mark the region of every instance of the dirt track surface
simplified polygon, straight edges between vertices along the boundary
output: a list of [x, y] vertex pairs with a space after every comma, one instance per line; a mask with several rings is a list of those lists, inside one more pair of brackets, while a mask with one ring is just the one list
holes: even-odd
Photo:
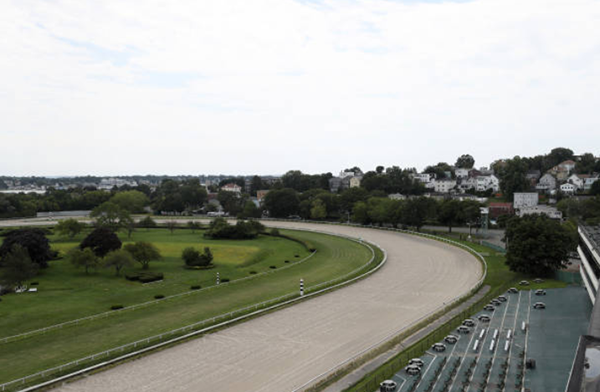
[[313, 229], [359, 237], [376, 243], [388, 251], [388, 263], [371, 277], [339, 290], [296, 305], [116, 367], [60, 387], [58, 391], [97, 392], [161, 392], [206, 391], [282, 392], [291, 391], [363, 350], [471, 289], [481, 276], [481, 264], [466, 251], [434, 241], [397, 233], [350, 227], [284, 222], [266, 223], [280, 227]]

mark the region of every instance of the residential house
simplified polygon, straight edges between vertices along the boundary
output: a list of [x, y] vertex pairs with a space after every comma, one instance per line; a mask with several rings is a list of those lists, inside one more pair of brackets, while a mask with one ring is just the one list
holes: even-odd
[[223, 191], [233, 192], [239, 194], [241, 194], [242, 190], [242, 188], [238, 185], [234, 183], [229, 183], [224, 185], [219, 189]]
[[342, 179], [339, 177], [331, 177], [333, 178], [329, 179], [329, 184], [330, 192], [335, 193], [337, 193], [339, 190], [341, 186]]
[[598, 174], [594, 174], [594, 175], [584, 179], [584, 190], [589, 191], [592, 187], [593, 184], [600, 179]]
[[527, 207], [532, 207], [537, 206], [539, 201], [539, 197], [538, 193], [534, 192], [518, 192], [514, 194], [513, 208], [516, 210]]
[[354, 177], [350, 177], [349, 186], [351, 188], [360, 187], [361, 179], [362, 181], [362, 176], [352, 176]]
[[469, 175], [469, 169], [465, 168], [456, 168], [455, 170], [455, 174], [456, 178], [467, 178]]
[[573, 184], [576, 188], [578, 190], [582, 190], [584, 189], [584, 185], [585, 179], [589, 177], [589, 175], [577, 174], [572, 174], [569, 178], [568, 176], [567, 182]]
[[536, 187], [536, 190], [551, 193], [556, 190], [557, 186], [557, 178], [556, 178], [551, 174], [550, 173], [546, 173], [540, 179]]
[[575, 167], [576, 163], [571, 160], [567, 160], [551, 168], [548, 172], [554, 176], [560, 181], [565, 181], [568, 177], [570, 173]]
[[434, 180], [435, 176], [434, 174], [430, 173], [417, 173], [412, 175], [414, 179], [424, 184], [426, 184], [430, 183]]
[[265, 197], [269, 191], [270, 190], [258, 190], [257, 193], [257, 200], [261, 205]]
[[489, 176], [480, 176], [476, 177], [476, 187], [475, 189], [479, 192], [483, 192], [492, 189], [494, 193], [499, 191], [499, 180], [494, 174]]
[[435, 192], [442, 193], [448, 193], [453, 189], [455, 188], [457, 184], [456, 180], [445, 178], [443, 179], [436, 179], [434, 182], [434, 188]]
[[543, 205], [539, 205], [537, 206], [520, 208], [517, 213], [520, 218], [526, 215], [536, 214], [545, 215], [552, 219], [562, 219], [562, 213], [554, 207]]
[[491, 219], [495, 219], [503, 215], [510, 215], [514, 214], [513, 204], [511, 203], [491, 202], [489, 205], [489, 216]]
[[565, 194], [569, 195], [573, 195], [577, 190], [577, 186], [573, 184], [568, 182], [561, 185], [560, 186], [560, 191]]

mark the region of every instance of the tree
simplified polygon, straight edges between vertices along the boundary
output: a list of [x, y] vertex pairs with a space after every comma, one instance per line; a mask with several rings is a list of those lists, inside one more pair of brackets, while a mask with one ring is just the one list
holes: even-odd
[[129, 252], [135, 261], [139, 262], [144, 270], [148, 269], [150, 261], [160, 260], [162, 256], [157, 248], [153, 244], [146, 242], [141, 241], [131, 244], [127, 244], [122, 248], [126, 251]]
[[432, 199], [424, 197], [420, 197], [407, 200], [401, 207], [400, 218], [401, 223], [406, 225], [415, 227], [418, 232], [421, 228], [424, 225], [426, 220], [435, 216], [437, 205], [436, 201]]
[[177, 230], [178, 225], [176, 221], [167, 221], [165, 224], [168, 230], [169, 230], [171, 234], [171, 236], [176, 228]]
[[17, 244], [25, 248], [31, 260], [41, 268], [46, 268], [48, 265], [48, 261], [52, 259], [52, 252], [50, 248], [49, 242], [44, 231], [40, 229], [32, 228], [8, 231], [5, 235], [4, 241], [0, 247], [0, 258], [2, 258], [11, 251], [13, 245]]
[[325, 206], [322, 200], [318, 199], [317, 199], [312, 202], [312, 206], [310, 214], [311, 218], [316, 220], [325, 219], [327, 216], [327, 211]]
[[187, 223], [187, 227], [192, 230], [193, 235], [197, 229], [198, 230], [202, 228], [202, 224], [200, 222], [192, 221], [188, 221]]
[[590, 190], [590, 194], [595, 195], [600, 195], [600, 180], [596, 180], [592, 185]]
[[472, 227], [476, 225], [480, 222], [481, 216], [481, 206], [479, 202], [471, 200], [466, 200], [461, 202], [462, 214], [464, 221], [468, 224], [469, 228], [469, 236], [472, 232]]
[[356, 202], [353, 208], [352, 221], [355, 222], [359, 223], [364, 225], [369, 223], [369, 217], [367, 203], [362, 201]]
[[564, 225], [543, 215], [532, 214], [521, 217], [515, 216], [508, 221], [504, 239], [507, 245], [506, 263], [512, 271], [538, 276], [548, 276], [554, 271], [566, 267], [569, 252], [573, 251], [577, 245], [577, 234], [575, 230]]
[[474, 165], [475, 161], [473, 157], [469, 154], [462, 154], [457, 160], [455, 164], [456, 167], [459, 168], [472, 169]]
[[90, 233], [80, 244], [80, 249], [90, 248], [98, 257], [105, 257], [109, 252], [117, 250], [121, 248], [122, 244], [117, 235], [109, 227], [99, 227]]
[[91, 211], [90, 217], [96, 220], [96, 227], [107, 227], [113, 230], [118, 230], [121, 228], [126, 227], [133, 221], [128, 211], [116, 204], [109, 201], [102, 204]]
[[579, 160], [576, 164], [575, 173], [580, 174], [593, 174], [596, 164], [596, 159], [594, 155], [590, 153], [585, 153], [581, 155]]
[[239, 217], [243, 219], [250, 218], [259, 218], [261, 217], [261, 213], [260, 209], [256, 206], [254, 202], [250, 200], [248, 200], [245, 204], [243, 209], [241, 213], [240, 212]]
[[135, 190], [130, 190], [132, 191], [119, 192], [114, 195], [110, 200], [110, 202], [133, 214], [136, 213], [141, 213], [144, 211], [144, 207], [149, 204], [149, 200], [147, 196], [143, 193]]
[[264, 201], [266, 209], [269, 211], [271, 217], [284, 218], [298, 213], [299, 206], [300, 202], [296, 191], [289, 188], [271, 190], [265, 197]]
[[10, 287], [14, 286], [18, 287], [23, 285], [24, 282], [34, 277], [37, 273], [39, 265], [33, 262], [26, 248], [16, 243], [11, 246], [10, 251], [3, 256], [3, 264], [2, 273], [0, 280], [3, 284]]
[[158, 227], [155, 221], [149, 216], [146, 216], [138, 222], [138, 226], [146, 229]]
[[132, 255], [128, 252], [122, 249], [119, 249], [109, 252], [104, 259], [104, 266], [107, 268], [115, 268], [116, 276], [120, 275], [120, 271], [125, 267], [132, 266], [133, 264], [133, 259]]
[[81, 223], [74, 219], [70, 218], [71, 219], [61, 220], [59, 221], [54, 228], [55, 232], [62, 236], [67, 236], [71, 239], [82, 231], [85, 225]]
[[82, 267], [85, 269], [85, 273], [88, 274], [90, 268], [96, 268], [99, 264], [100, 260], [94, 253], [90, 248], [81, 249], [77, 247], [72, 249], [68, 252], [68, 256], [72, 264], [77, 267]]
[[447, 225], [450, 233], [452, 232], [452, 227], [458, 225], [464, 221], [464, 217], [460, 201], [453, 199], [451, 200], [446, 200], [441, 204], [439, 212], [438, 218], [442, 224]]
[[200, 253], [199, 251], [192, 247], [188, 247], [183, 250], [182, 254], [182, 258], [188, 267], [207, 267], [212, 263], [213, 257], [212, 253], [208, 247], [204, 247], [204, 253]]
[[528, 169], [528, 165], [526, 161], [518, 156], [516, 156], [512, 159], [507, 160], [500, 164], [496, 164], [495, 170], [500, 180], [500, 188], [505, 198], [511, 201], [513, 200], [515, 192], [521, 192], [526, 191], [530, 188], [530, 184], [526, 177]]
[[442, 178], [446, 178], [446, 173], [453, 173], [452, 168], [448, 163], [444, 162], [440, 162], [434, 166], [428, 166], [425, 168], [424, 173], [426, 173], [435, 174], [436, 178], [440, 179]]
[[384, 166], [377, 166], [376, 169], [376, 173], [378, 174], [382, 174], [384, 170]]

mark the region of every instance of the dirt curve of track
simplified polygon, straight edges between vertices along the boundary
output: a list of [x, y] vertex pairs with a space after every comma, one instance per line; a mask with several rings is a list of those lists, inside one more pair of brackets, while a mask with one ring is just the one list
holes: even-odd
[[481, 277], [482, 268], [478, 260], [465, 251], [438, 242], [409, 235], [363, 228], [290, 222], [267, 222], [266, 225], [289, 228], [310, 229], [362, 238], [378, 244], [388, 252], [388, 260], [383, 268], [368, 278], [333, 292], [142, 358], [61, 386], [55, 390], [67, 392], [165, 392], [204, 391], [285, 392], [293, 390], [437, 308], [471, 289]]

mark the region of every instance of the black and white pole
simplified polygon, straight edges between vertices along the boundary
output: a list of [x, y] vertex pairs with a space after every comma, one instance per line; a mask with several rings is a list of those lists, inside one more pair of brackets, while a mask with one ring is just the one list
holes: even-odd
[[303, 279], [300, 279], [300, 296], [303, 296], [304, 294], [304, 283]]
[[219, 285], [220, 283], [220, 277], [219, 272], [217, 272], [216, 279], [216, 284]]

